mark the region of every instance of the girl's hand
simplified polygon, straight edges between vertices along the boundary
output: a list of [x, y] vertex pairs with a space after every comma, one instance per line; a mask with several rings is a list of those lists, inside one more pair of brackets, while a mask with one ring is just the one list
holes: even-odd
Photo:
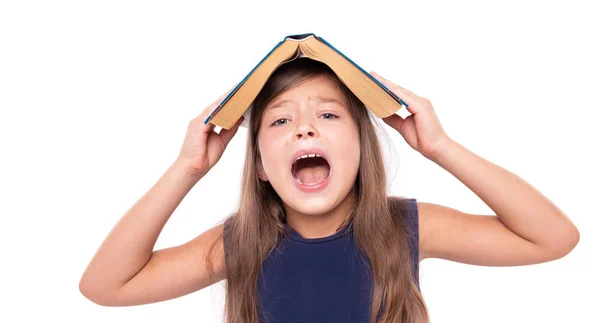
[[182, 148], [176, 162], [179, 165], [183, 166], [186, 171], [191, 175], [203, 177], [218, 161], [221, 157], [226, 147], [237, 131], [243, 119], [243, 117], [229, 130], [223, 129], [218, 133], [213, 130], [215, 126], [212, 123], [204, 124], [205, 120], [211, 112], [215, 110], [220, 102], [234, 89], [232, 89], [220, 97], [214, 102], [203, 110], [199, 116], [190, 121]]
[[420, 97], [386, 79], [374, 72], [370, 74], [391, 90], [396, 95], [408, 104], [407, 110], [412, 114], [404, 119], [395, 113], [383, 119], [384, 122], [399, 132], [410, 146], [429, 159], [435, 158], [445, 145], [451, 141], [443, 129], [440, 122], [435, 113], [431, 103], [428, 99]]

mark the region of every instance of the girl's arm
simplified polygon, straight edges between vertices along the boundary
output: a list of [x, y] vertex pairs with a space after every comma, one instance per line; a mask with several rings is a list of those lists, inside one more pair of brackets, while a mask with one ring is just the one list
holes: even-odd
[[579, 241], [579, 232], [565, 214], [533, 187], [514, 174], [476, 155], [454, 141], [445, 133], [430, 101], [372, 72], [373, 76], [385, 85], [400, 98], [407, 102], [410, 115], [404, 119], [395, 114], [383, 119], [386, 123], [399, 132], [411, 147], [450, 172], [476, 194], [495, 212], [497, 216], [489, 216], [468, 214], [446, 207], [429, 203], [419, 203], [420, 239], [420, 258], [434, 257], [472, 264], [495, 266], [524, 265], [548, 261], [562, 257], [571, 251]]
[[222, 230], [222, 225], [212, 228], [186, 244], [162, 250], [152, 251], [162, 229], [176, 208], [191, 189], [199, 180], [201, 176], [191, 174], [180, 164], [174, 163], [148, 192], [130, 208], [115, 226], [97, 251], [80, 280], [79, 288], [82, 294], [95, 303], [107, 306], [115, 306], [136, 305], [160, 301], [177, 297], [203, 288], [219, 280], [224, 278], [222, 241], [217, 247], [215, 261], [218, 280], [209, 281], [204, 261], [209, 244], [217, 238]]
[[215, 273], [214, 280], [209, 277], [206, 260], [207, 253], [215, 240], [222, 237], [222, 225], [215, 226], [188, 243], [163, 250], [152, 251], [162, 229], [176, 208], [193, 187], [218, 161], [243, 120], [241, 118], [230, 130], [223, 129], [218, 133], [214, 131], [214, 124], [204, 124], [205, 119], [232, 89], [205, 108], [200, 115], [190, 121], [182, 148], [176, 161], [157, 182], [118, 222], [97, 251], [80, 280], [79, 290], [88, 298], [101, 305], [135, 305], [171, 299], [203, 288], [224, 278], [225, 274], [223, 240], [218, 241], [211, 259]]
[[579, 242], [579, 231], [564, 213], [538, 191], [518, 176], [484, 159], [452, 140], [448, 140], [445, 144], [441, 145], [438, 153], [432, 156], [432, 160], [455, 176], [479, 197], [495, 212], [497, 216], [472, 215], [438, 205], [427, 203], [419, 203], [422, 237], [421, 246], [423, 259], [429, 257], [442, 258], [470, 264], [494, 266], [524, 265], [543, 262], [561, 258], [570, 252]]

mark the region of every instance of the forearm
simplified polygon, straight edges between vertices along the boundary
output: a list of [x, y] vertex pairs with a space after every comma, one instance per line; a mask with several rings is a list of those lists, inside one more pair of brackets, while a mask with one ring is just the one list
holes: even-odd
[[570, 250], [578, 242], [579, 234], [576, 228], [567, 216], [555, 205], [532, 186], [516, 175], [499, 166], [484, 159], [452, 140], [449, 140], [431, 160], [452, 174], [470, 189], [492, 209], [506, 227], [516, 234], [539, 246], [559, 253], [564, 250]]
[[80, 287], [96, 289], [115, 289], [121, 287], [138, 272], [143, 268], [150, 258], [155, 244], [162, 229], [179, 204], [199, 179], [199, 176], [192, 176], [187, 173], [184, 168], [174, 162], [148, 192], [139, 199], [125, 214], [118, 222], [101, 245], [94, 256], [81, 279]]

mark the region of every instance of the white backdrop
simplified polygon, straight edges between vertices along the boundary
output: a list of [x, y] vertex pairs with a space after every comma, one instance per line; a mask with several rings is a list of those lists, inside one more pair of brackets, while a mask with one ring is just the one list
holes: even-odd
[[[174, 300], [136, 307], [108, 308], [91, 303], [79, 293], [78, 282], [94, 252], [119, 218], [157, 181], [178, 154], [189, 120], [241, 79], [284, 35], [311, 32], [323, 37], [364, 68], [375, 71], [432, 102], [447, 133], [465, 147], [523, 177], [563, 209], [579, 228], [582, 240], [572, 253], [557, 261], [532, 266], [495, 268], [467, 265], [431, 258], [421, 262], [422, 291], [434, 322], [600, 322], [597, 306], [598, 274], [598, 201], [600, 174], [598, 167], [600, 58], [598, 10], [591, 1], [505, 1], [495, 4], [473, 1], [362, 2], [356, 5], [307, 0], [287, 3], [171, 1], [3, 1], [0, 5], [0, 209], [1, 269], [2, 322], [48, 321], [107, 322], [219, 322], [223, 308], [223, 288], [219, 284]], [[242, 128], [212, 172], [198, 183], [172, 216], [156, 244], [156, 249], [182, 244], [215, 224], [236, 208], [246, 133]], [[450, 174], [409, 148], [400, 135], [389, 128], [396, 173], [391, 192], [476, 213], [490, 213], [490, 209]]]

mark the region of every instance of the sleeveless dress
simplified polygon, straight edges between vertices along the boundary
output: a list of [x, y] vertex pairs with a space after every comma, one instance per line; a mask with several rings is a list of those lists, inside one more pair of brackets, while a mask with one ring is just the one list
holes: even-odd
[[[346, 226], [332, 235], [319, 238], [304, 238], [290, 226], [286, 224], [289, 233], [282, 237], [275, 250], [264, 260], [258, 282], [259, 306], [260, 323], [321, 323], [341, 323], [368, 322], [372, 287], [370, 270], [359, 257], [359, 250], [353, 239], [352, 226]], [[410, 256], [413, 263], [412, 272], [415, 282], [419, 287], [419, 273], [418, 214], [416, 199], [407, 199], [408, 212], [405, 216], [409, 238]]]

